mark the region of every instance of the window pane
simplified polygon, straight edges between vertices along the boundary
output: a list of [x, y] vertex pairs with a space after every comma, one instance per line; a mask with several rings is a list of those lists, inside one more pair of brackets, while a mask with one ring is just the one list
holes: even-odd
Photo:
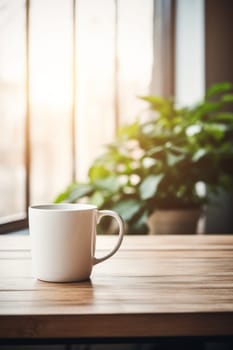
[[0, 2], [0, 194], [0, 222], [19, 219], [25, 217], [25, 181], [24, 150], [25, 142], [24, 138], [25, 116], [25, 91], [24, 87], [25, 75], [25, 12], [24, 1], [18, 0], [6, 0]]
[[[78, 65], [77, 82], [77, 171], [80, 179], [85, 179], [90, 164], [101, 151], [104, 144], [112, 140], [115, 134], [115, 80], [115, 14], [115, 1], [103, 0], [96, 2], [89, 0], [79, 0], [77, 11], [77, 61]], [[136, 96], [149, 94], [151, 78], [153, 54], [153, 0], [142, 1], [138, 0], [118, 0], [118, 10], [117, 29], [118, 43], [117, 52], [119, 67], [118, 85], [119, 105], [119, 120], [120, 124], [132, 121], [145, 106]]]
[[119, 6], [118, 17], [118, 39], [119, 77], [119, 84], [120, 112], [119, 110], [121, 124], [133, 121], [140, 111], [145, 108], [145, 103], [136, 97], [143, 96], [150, 93], [150, 87], [152, 70], [153, 56], [153, 0], [141, 1], [143, 0], [118, 0]]
[[205, 35], [204, 18], [204, 12], [205, 4], [204, 0], [198, 0], [191, 2], [183, 0], [177, 0], [176, 5], [176, 58], [175, 60], [176, 64], [175, 68], [176, 80], [176, 101], [181, 105], [193, 104], [199, 102], [203, 97], [205, 93], [205, 66], [204, 68], [205, 58], [204, 48], [205, 46], [204, 39]]
[[113, 107], [114, 95], [114, 84], [113, 80], [114, 72], [114, 31], [115, 9], [113, 0], [100, 0], [96, 1], [90, 0], [79, 0], [77, 8], [77, 117], [77, 128], [76, 132], [77, 140], [77, 173], [79, 179], [85, 179], [90, 162], [100, 153], [101, 146], [111, 140], [114, 134], [114, 111]]
[[34, 0], [31, 7], [31, 34], [30, 38], [31, 76], [31, 123], [32, 147], [31, 158], [32, 162], [31, 167], [31, 203], [48, 202], [53, 201], [55, 197], [71, 180], [72, 165], [71, 144], [71, 126], [72, 72], [72, 1], [62, 0], [42, 0], [38, 1]]

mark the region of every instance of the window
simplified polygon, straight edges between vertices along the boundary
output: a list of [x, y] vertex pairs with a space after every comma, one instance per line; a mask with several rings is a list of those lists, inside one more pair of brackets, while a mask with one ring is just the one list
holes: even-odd
[[185, 0], [176, 0], [176, 30], [175, 71], [176, 78], [175, 83], [176, 101], [181, 105], [193, 104], [201, 100], [205, 93], [205, 34], [204, 36], [205, 19], [204, 8], [205, 4], [204, 0], [187, 1]]
[[25, 140], [24, 136], [25, 130], [25, 101], [26, 97], [25, 88], [25, 42], [26, 38], [24, 34], [25, 14], [23, 0], [17, 0], [15, 1], [1, 1], [0, 4], [0, 105], [0, 191], [1, 195], [0, 204], [0, 222], [4, 222], [12, 220], [20, 220], [25, 217], [26, 197], [26, 188], [24, 158], [25, 158]]
[[149, 94], [154, 83], [153, 74], [155, 67], [155, 18], [158, 14], [157, 7], [163, 8], [165, 3], [169, 5], [172, 1], [145, 0], [49, 0], [0, 0], [0, 193], [0, 220], [2, 231], [26, 224], [27, 208], [29, 204], [53, 201], [56, 195], [73, 179], [84, 179], [91, 161], [101, 152], [101, 147], [113, 138], [118, 126], [131, 121], [144, 106], [136, 96]]

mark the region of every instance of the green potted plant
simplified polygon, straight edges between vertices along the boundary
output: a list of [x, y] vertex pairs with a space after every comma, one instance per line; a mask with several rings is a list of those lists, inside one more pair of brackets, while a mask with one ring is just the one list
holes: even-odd
[[[57, 197], [56, 202], [66, 201], [71, 202], [83, 200], [93, 203], [100, 208], [110, 208], [117, 211], [127, 223], [129, 232], [133, 233], [150, 231], [156, 233], [194, 233], [196, 229], [196, 224], [204, 206], [208, 201], [208, 193], [215, 192], [220, 189], [232, 187], [233, 167], [233, 113], [228, 111], [228, 106], [233, 102], [232, 83], [220, 83], [209, 88], [203, 101], [194, 106], [181, 108], [177, 107], [173, 100], [154, 96], [142, 97], [149, 105], [150, 112], [146, 119], [138, 119], [132, 124], [119, 129], [116, 139], [111, 143], [107, 145], [104, 153], [94, 161], [89, 170], [87, 183], [73, 183], [61, 194]], [[192, 223], [192, 227], [188, 227], [186, 223]], [[177, 228], [175, 224], [181, 220]], [[167, 225], [171, 219], [171, 226]], [[155, 221], [155, 228], [151, 227]]]

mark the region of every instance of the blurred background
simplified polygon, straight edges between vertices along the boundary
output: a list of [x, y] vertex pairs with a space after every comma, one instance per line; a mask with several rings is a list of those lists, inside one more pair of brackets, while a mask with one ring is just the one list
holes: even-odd
[[[0, 0], [0, 216], [1, 232], [26, 226], [27, 208], [29, 204], [52, 202], [57, 195], [71, 180], [85, 181], [90, 164], [101, 153], [103, 145], [112, 141], [119, 126], [132, 122], [143, 109], [145, 104], [136, 97], [151, 94], [166, 96], [174, 96], [179, 105], [193, 105], [204, 96], [206, 88], [215, 82], [226, 81], [233, 82], [233, 24], [232, 19], [233, 3], [229, 0], [48, 0]], [[208, 206], [205, 231], [213, 233], [233, 233], [233, 221], [231, 213], [233, 201], [233, 194], [221, 194], [218, 199], [220, 207]]]

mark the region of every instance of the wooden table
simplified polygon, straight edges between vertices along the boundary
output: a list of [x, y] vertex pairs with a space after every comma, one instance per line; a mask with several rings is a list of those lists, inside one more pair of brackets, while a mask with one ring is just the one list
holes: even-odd
[[[29, 236], [18, 236], [6, 235], [0, 237], [0, 340], [29, 339], [96, 339], [101, 338], [110, 339], [163, 337], [204, 336], [233, 336], [233, 236], [214, 235], [168, 236], [126, 236], [120, 250], [113, 258], [94, 267], [92, 278], [88, 282], [60, 284], [42, 282], [32, 279]], [[99, 255], [111, 248], [117, 237], [111, 236], [100, 236], [98, 239]]]

